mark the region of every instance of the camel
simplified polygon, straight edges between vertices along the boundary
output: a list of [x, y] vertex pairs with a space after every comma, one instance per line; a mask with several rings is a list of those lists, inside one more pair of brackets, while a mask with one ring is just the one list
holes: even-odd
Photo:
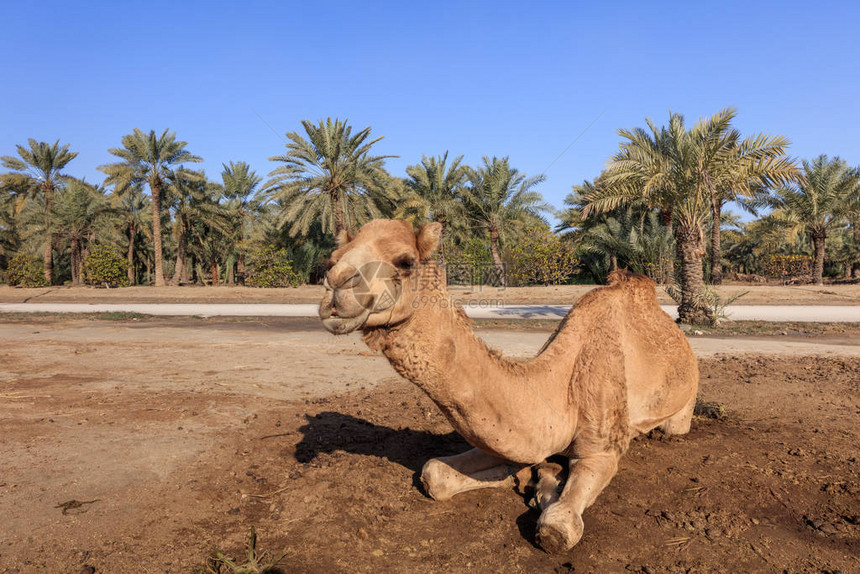
[[[541, 510], [535, 540], [547, 553], [567, 552], [583, 537], [583, 514], [612, 479], [633, 435], [657, 428], [670, 435], [689, 432], [698, 388], [698, 363], [683, 333], [657, 303], [655, 284], [644, 276], [615, 271], [607, 286], [594, 289], [576, 303], [535, 358], [515, 361], [490, 349], [472, 330], [471, 323], [448, 295], [443, 272], [431, 258], [439, 244], [442, 226], [432, 222], [415, 231], [409, 222], [377, 219], [365, 224], [354, 237], [342, 231], [330, 260], [319, 315], [325, 328], [336, 335], [360, 330], [368, 347], [385, 355], [397, 372], [423, 390], [473, 448], [462, 454], [430, 459], [421, 470], [421, 481], [428, 495], [439, 502], [469, 490], [511, 486], [536, 474], [535, 501]], [[568, 459], [568, 478], [561, 488], [558, 469], [545, 461], [556, 454]]]

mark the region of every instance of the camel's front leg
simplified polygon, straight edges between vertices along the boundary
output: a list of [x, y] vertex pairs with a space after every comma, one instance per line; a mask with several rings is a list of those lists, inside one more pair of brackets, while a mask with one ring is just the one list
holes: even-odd
[[431, 459], [423, 466], [421, 473], [421, 480], [425, 490], [434, 500], [447, 500], [459, 493], [477, 489], [511, 486], [515, 483], [513, 475], [526, 465], [510, 463], [475, 448], [462, 454]]
[[550, 505], [544, 510], [537, 523], [537, 543], [549, 553], [556, 553], [568, 550], [579, 541], [583, 533], [582, 512], [591, 505], [600, 493], [608, 484], [617, 471], [619, 455], [614, 452], [606, 452], [571, 460], [569, 477], [558, 501]]

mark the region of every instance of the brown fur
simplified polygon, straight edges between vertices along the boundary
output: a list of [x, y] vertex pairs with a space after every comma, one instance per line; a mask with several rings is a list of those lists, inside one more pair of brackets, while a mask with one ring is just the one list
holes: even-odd
[[[697, 362], [685, 337], [657, 303], [654, 283], [645, 277], [621, 271], [612, 273], [608, 286], [591, 291], [574, 306], [537, 356], [527, 362], [508, 359], [493, 351], [475, 335], [462, 310], [456, 308], [446, 290], [442, 271], [432, 262], [418, 263], [414, 268], [395, 270], [387, 280], [400, 285], [400, 299], [395, 306], [366, 313], [349, 306], [350, 298], [335, 287], [322, 303], [320, 314], [328, 328], [337, 333], [360, 327], [368, 346], [382, 352], [400, 374], [424, 390], [474, 449], [462, 455], [429, 460], [421, 475], [429, 495], [441, 500], [467, 490], [512, 484], [511, 469], [539, 463], [555, 453], [571, 458], [570, 476], [559, 499], [546, 507], [538, 524], [538, 542], [549, 551], [562, 551], [574, 545], [582, 535], [581, 513], [610, 481], [632, 436], [659, 427], [670, 433], [688, 432], [698, 383]], [[342, 284], [353, 269], [373, 259], [393, 263], [410, 254], [424, 260], [437, 245], [440, 228], [426, 226], [415, 235], [405, 222], [377, 220], [365, 225], [354, 239], [334, 252], [328, 285]], [[332, 301], [342, 301], [334, 317]]]

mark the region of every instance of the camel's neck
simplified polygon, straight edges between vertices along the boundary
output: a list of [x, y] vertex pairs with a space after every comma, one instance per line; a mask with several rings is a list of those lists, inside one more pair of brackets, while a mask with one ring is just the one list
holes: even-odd
[[369, 347], [382, 351], [399, 373], [425, 391], [440, 408], [455, 428], [473, 445], [504, 458], [521, 462], [533, 462], [536, 457], [547, 456], [569, 444], [576, 423], [576, 411], [569, 385], [570, 370], [544, 357], [528, 362], [509, 360], [492, 351], [474, 333], [467, 319], [452, 304], [446, 290], [440, 289], [418, 299], [422, 303], [410, 319], [399, 326], [370, 330], [364, 334]]

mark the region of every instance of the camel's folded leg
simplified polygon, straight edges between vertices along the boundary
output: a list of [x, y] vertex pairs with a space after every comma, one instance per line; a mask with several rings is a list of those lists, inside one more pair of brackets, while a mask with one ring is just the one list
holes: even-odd
[[446, 500], [459, 493], [477, 489], [513, 486], [515, 473], [526, 465], [510, 463], [475, 448], [459, 455], [431, 459], [422, 467], [421, 480], [425, 490], [434, 500]]
[[571, 460], [569, 477], [558, 501], [545, 508], [537, 523], [537, 542], [547, 552], [554, 553], [566, 551], [576, 544], [582, 536], [584, 527], [581, 515], [586, 508], [591, 505], [600, 493], [608, 484], [617, 471], [619, 454], [612, 452], [604, 452], [577, 459]]
[[659, 428], [667, 435], [679, 435], [688, 433], [690, 429], [696, 403], [696, 395], [694, 394], [684, 407], [677, 413], [664, 422]]

